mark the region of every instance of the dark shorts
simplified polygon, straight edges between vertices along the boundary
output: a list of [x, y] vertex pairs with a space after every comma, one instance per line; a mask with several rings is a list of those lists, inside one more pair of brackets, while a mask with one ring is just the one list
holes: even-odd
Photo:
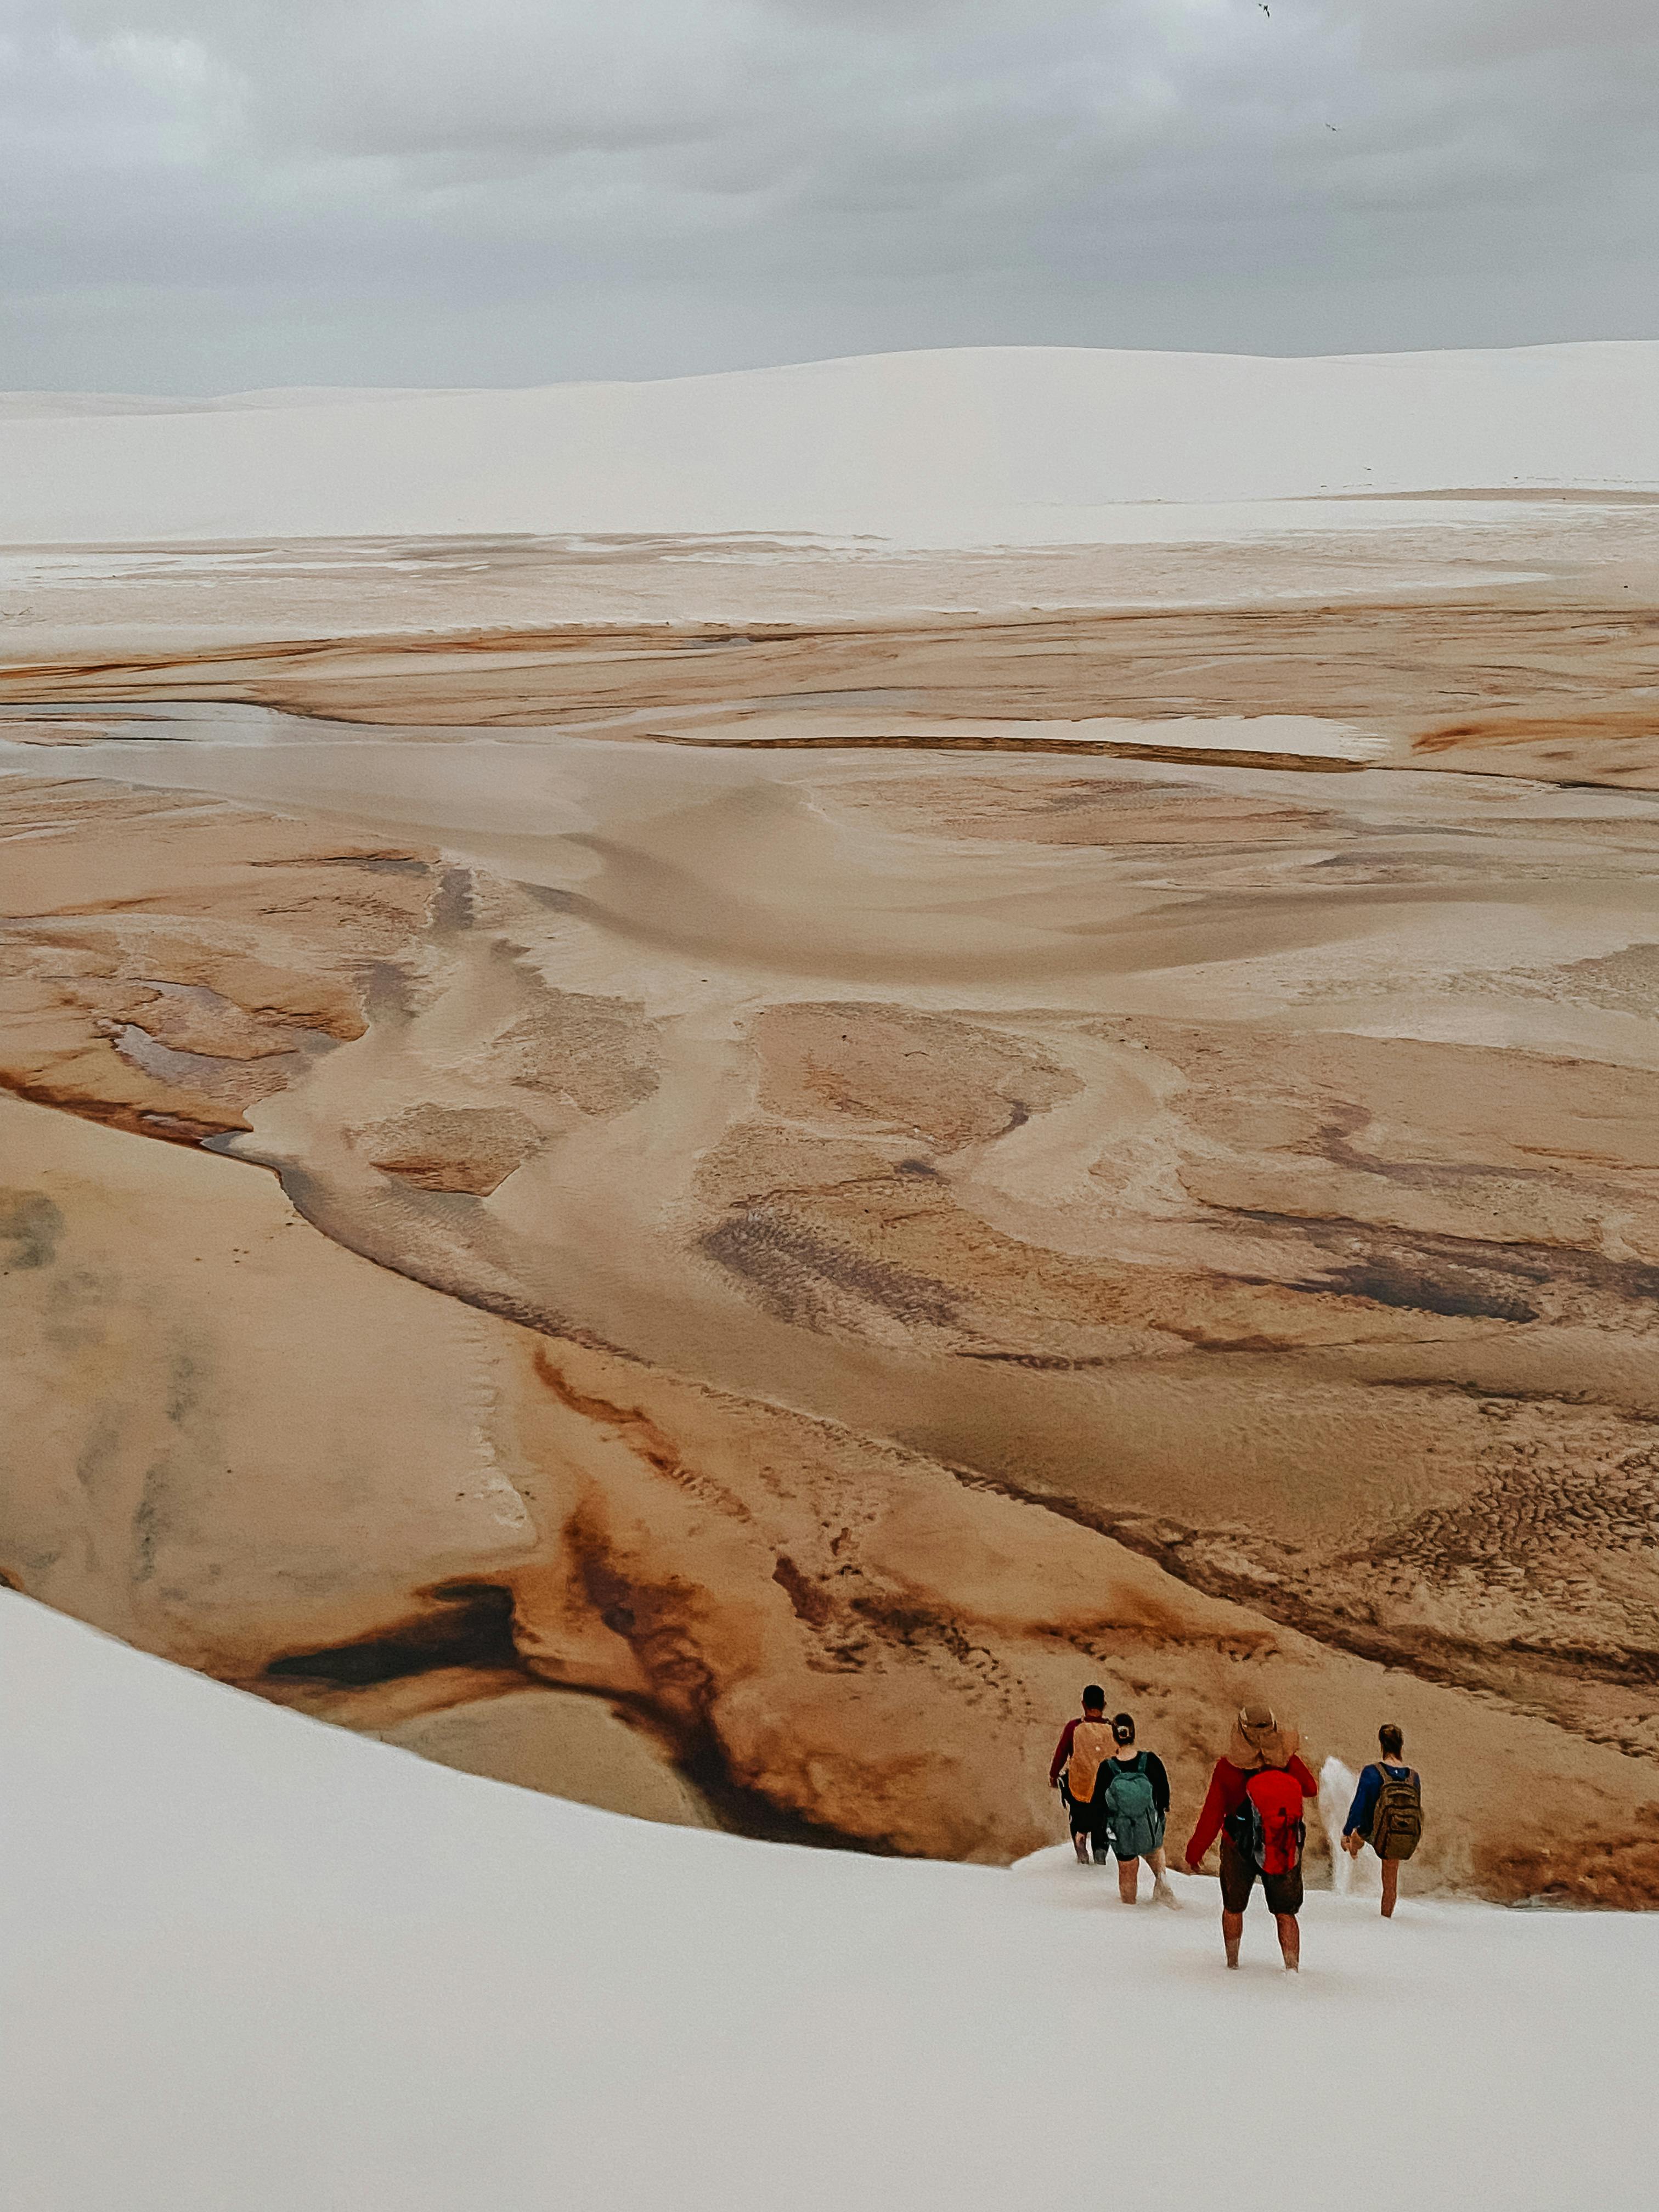
[[[1101, 1808], [1101, 1824], [1096, 1832], [1096, 1844], [1097, 1854], [1103, 1855], [1109, 1841], [1113, 1856], [1121, 1863], [1129, 1863], [1126, 1854], [1119, 1849], [1116, 1838], [1109, 1836], [1104, 1822], [1103, 1808]], [[1161, 1819], [1158, 1823], [1156, 1840], [1150, 1848], [1149, 1856], [1162, 1848], [1164, 1841], [1164, 1824]]]
[[1285, 1875], [1260, 1874], [1224, 1836], [1220, 1846], [1220, 1881], [1224, 1911], [1241, 1915], [1248, 1906], [1255, 1884], [1259, 1877], [1267, 1906], [1273, 1914], [1295, 1916], [1304, 1901], [1304, 1878], [1301, 1865]]

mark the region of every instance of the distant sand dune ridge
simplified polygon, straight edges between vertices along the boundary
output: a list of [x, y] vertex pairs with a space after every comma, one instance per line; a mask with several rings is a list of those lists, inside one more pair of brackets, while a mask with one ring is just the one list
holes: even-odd
[[922, 545], [1085, 543], [1115, 528], [1109, 510], [1126, 505], [1231, 502], [1480, 488], [1659, 489], [1659, 341], [1291, 360], [1067, 348], [984, 348], [896, 354], [644, 383], [578, 383], [520, 392], [262, 395], [169, 413], [98, 411], [67, 400], [63, 414], [0, 413], [0, 540], [56, 544], [394, 533], [817, 532], [879, 535]]

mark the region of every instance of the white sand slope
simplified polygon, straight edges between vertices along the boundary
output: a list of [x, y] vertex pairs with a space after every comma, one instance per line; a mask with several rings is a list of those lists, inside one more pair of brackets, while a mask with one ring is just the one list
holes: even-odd
[[575, 384], [520, 392], [258, 393], [161, 412], [153, 400], [21, 395], [0, 403], [0, 542], [50, 544], [415, 533], [862, 532], [926, 544], [1091, 542], [1147, 533], [1212, 538], [1218, 521], [1113, 513], [1127, 502], [1258, 502], [1414, 490], [1659, 487], [1659, 342], [1619, 342], [1518, 349], [1295, 359], [1045, 348], [914, 352], [647, 383]]
[[641, 1824], [460, 1776], [278, 1711], [7, 1595], [0, 1598], [0, 1771], [4, 1771], [0, 2099], [9, 2207], [32, 2212], [545, 2212], [545, 2207], [994, 2212], [1067, 2202], [1273, 2206], [1312, 2192], [1376, 2195], [1382, 2112], [1393, 2115], [1390, 2200], [1433, 2209], [1650, 2206], [1659, 2129], [1650, 2077], [1659, 2017], [1659, 1921], [1408, 1904], [1391, 1927], [1358, 1901], [1310, 1899], [1300, 1979], [1281, 1973], [1258, 1907], [1240, 1975], [1220, 1968], [1212, 1883], [1184, 1882], [1182, 1915], [1116, 1905], [1111, 1880], [1047, 1853], [1015, 1873], [816, 1854]]

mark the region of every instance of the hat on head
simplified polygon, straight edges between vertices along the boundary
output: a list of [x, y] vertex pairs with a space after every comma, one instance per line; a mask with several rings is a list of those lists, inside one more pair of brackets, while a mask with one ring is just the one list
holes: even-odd
[[1297, 1752], [1300, 1735], [1294, 1728], [1279, 1725], [1271, 1707], [1260, 1704], [1249, 1704], [1242, 1707], [1236, 1719], [1226, 1754], [1229, 1762], [1243, 1770], [1285, 1767]]

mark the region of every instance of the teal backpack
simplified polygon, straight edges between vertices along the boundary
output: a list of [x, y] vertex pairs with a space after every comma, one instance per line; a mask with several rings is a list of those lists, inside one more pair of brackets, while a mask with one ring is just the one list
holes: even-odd
[[1120, 1860], [1146, 1856], [1157, 1850], [1163, 1841], [1164, 1823], [1155, 1805], [1152, 1786], [1144, 1770], [1144, 1754], [1138, 1753], [1131, 1762], [1111, 1761], [1111, 1775], [1103, 1800], [1113, 1850]]

